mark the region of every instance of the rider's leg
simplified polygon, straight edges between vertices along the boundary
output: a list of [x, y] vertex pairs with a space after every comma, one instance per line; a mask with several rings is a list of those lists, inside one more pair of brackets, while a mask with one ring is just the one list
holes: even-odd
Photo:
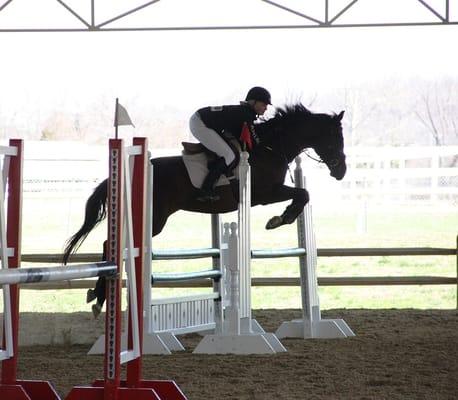
[[209, 165], [209, 171], [203, 182], [198, 194], [197, 199], [199, 201], [215, 201], [219, 200], [219, 196], [214, 192], [214, 186], [222, 174], [226, 172], [227, 170], [225, 159], [222, 157]]
[[190, 129], [194, 137], [196, 137], [206, 148], [215, 153], [220, 157], [217, 161], [208, 166], [209, 172], [199, 192], [197, 197], [199, 201], [215, 201], [219, 199], [212, 189], [214, 185], [222, 174], [226, 172], [228, 166], [233, 164], [236, 157], [234, 151], [226, 141], [215, 131], [205, 126], [197, 112], [190, 118]]

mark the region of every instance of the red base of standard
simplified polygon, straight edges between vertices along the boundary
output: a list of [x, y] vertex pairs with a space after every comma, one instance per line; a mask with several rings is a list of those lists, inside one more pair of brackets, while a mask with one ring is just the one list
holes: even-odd
[[50, 383], [45, 381], [35, 381], [19, 380], [13, 385], [0, 384], [0, 399], [11, 400], [60, 400], [60, 398]]
[[[118, 390], [117, 400], [187, 400], [187, 398], [179, 388], [174, 381], [162, 381], [158, 380], [152, 381], [147, 381], [141, 380], [139, 387], [134, 388], [126, 387], [126, 382], [122, 380], [121, 386]], [[94, 382], [92, 387], [74, 387], [68, 395], [65, 400], [104, 400], [104, 380], [98, 380]]]

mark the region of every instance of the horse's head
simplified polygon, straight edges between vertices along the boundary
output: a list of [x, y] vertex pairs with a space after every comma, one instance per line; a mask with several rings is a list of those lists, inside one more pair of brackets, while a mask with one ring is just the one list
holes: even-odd
[[323, 115], [320, 126], [320, 131], [316, 143], [312, 146], [317, 154], [330, 170], [330, 175], [339, 181], [345, 176], [346, 170], [346, 157], [344, 153], [344, 142], [341, 123], [344, 114], [344, 110], [337, 115], [330, 116], [328, 115]]
[[274, 118], [264, 124], [266, 130], [274, 132], [274, 138], [273, 142], [284, 155], [289, 163], [302, 151], [307, 148], [313, 148], [320, 158], [320, 160], [326, 164], [330, 171], [331, 176], [339, 180], [343, 178], [346, 172], [346, 167], [344, 149], [344, 143], [341, 122], [344, 114], [344, 110], [339, 115], [317, 114], [313, 113], [300, 103], [293, 105], [289, 105], [284, 108], [278, 108]]

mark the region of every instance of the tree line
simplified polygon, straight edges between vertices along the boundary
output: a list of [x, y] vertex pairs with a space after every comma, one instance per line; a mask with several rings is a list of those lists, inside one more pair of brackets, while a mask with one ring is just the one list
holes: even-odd
[[[429, 80], [414, 78], [369, 82], [355, 86], [336, 88], [331, 91], [310, 93], [301, 101], [314, 112], [338, 112], [345, 109], [343, 124], [346, 145], [380, 146], [433, 145], [458, 145], [458, 77], [444, 77], [439, 79]], [[44, 117], [39, 110], [32, 116], [21, 115], [21, 109], [12, 115], [5, 115], [0, 107], [0, 137], [4, 139], [16, 136], [31, 140], [77, 140], [92, 143], [104, 143], [107, 138], [113, 135], [114, 100], [102, 95], [98, 100], [77, 111], [64, 107], [58, 107]], [[188, 119], [193, 111], [184, 105], [144, 105], [139, 97], [125, 100], [125, 104], [135, 124], [135, 133], [149, 137], [151, 147], [165, 148], [178, 147], [181, 141], [189, 139]]]

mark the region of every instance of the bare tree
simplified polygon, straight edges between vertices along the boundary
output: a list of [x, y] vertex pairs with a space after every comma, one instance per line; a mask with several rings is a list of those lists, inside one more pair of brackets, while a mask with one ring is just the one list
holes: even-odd
[[369, 96], [360, 89], [354, 89], [344, 88], [342, 95], [342, 105], [345, 111], [345, 129], [350, 136], [350, 144], [353, 146], [361, 144], [362, 140], [361, 132], [360, 132], [362, 125], [368, 121], [377, 109], [377, 105], [370, 96]]
[[[440, 146], [458, 143], [458, 80], [449, 78], [434, 82], [425, 84], [421, 89], [418, 109], [415, 110], [415, 114], [432, 138], [435, 145]], [[454, 156], [452, 159], [445, 162], [447, 167], [454, 167], [458, 165], [458, 156]]]
[[433, 143], [437, 146], [456, 143], [458, 142], [458, 80], [454, 79], [444, 79], [439, 81], [425, 84], [420, 90], [418, 107], [415, 111], [416, 116], [432, 137]]

